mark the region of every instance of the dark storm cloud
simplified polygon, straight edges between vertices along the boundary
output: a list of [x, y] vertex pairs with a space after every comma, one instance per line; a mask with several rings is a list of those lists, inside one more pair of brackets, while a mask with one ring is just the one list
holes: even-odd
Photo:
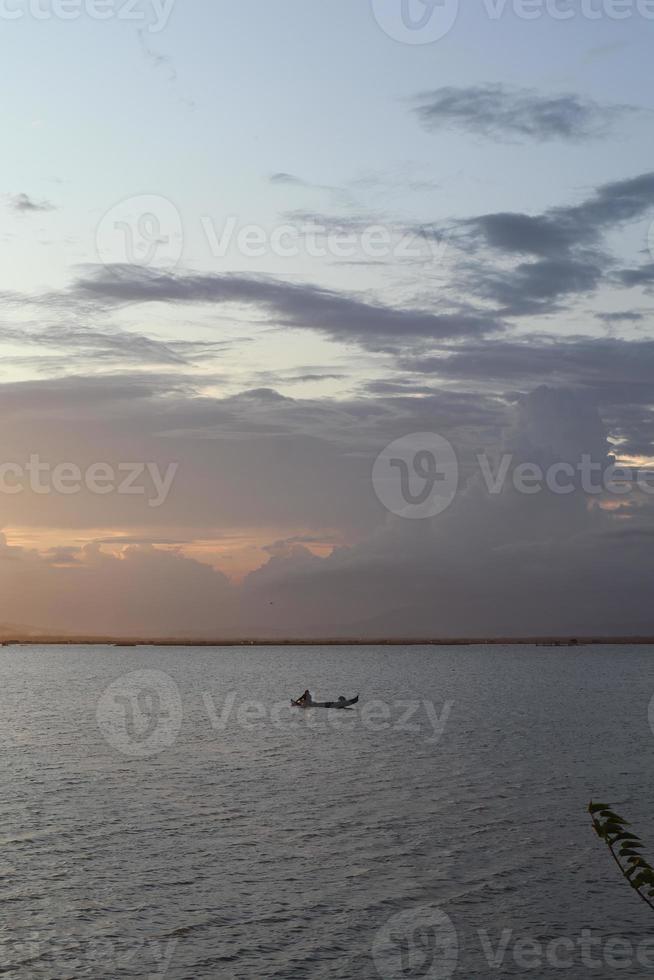
[[637, 111], [633, 106], [604, 106], [574, 94], [544, 96], [532, 90], [510, 88], [497, 83], [463, 88], [445, 87], [417, 95], [414, 110], [423, 126], [431, 131], [451, 127], [498, 140], [536, 141], [541, 142], [552, 140], [579, 141], [605, 135], [620, 116]]
[[420, 309], [390, 307], [362, 299], [352, 294], [340, 293], [309, 284], [292, 283], [269, 278], [214, 274], [186, 275], [154, 272], [134, 267], [116, 266], [111, 268], [97, 267], [76, 282], [75, 294], [81, 298], [93, 297], [105, 304], [125, 304], [151, 302], [178, 304], [242, 304], [256, 309], [280, 326], [322, 331], [337, 339], [358, 341], [372, 346], [382, 340], [422, 337], [437, 339], [476, 336], [503, 328], [501, 322], [491, 314], [471, 309], [434, 313]]

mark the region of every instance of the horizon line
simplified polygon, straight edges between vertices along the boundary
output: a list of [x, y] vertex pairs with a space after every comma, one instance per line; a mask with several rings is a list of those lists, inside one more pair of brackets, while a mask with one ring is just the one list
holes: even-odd
[[562, 635], [515, 637], [433, 637], [413, 638], [409, 637], [375, 638], [348, 637], [304, 638], [229, 637], [205, 639], [201, 638], [168, 637], [162, 638], [107, 636], [61, 636], [54, 634], [45, 636], [7, 635], [0, 639], [0, 646], [26, 646], [33, 645], [56, 646], [111, 646], [119, 648], [132, 647], [182, 646], [191, 647], [293, 646], [453, 646], [518, 645], [565, 646], [569, 647], [593, 645], [654, 645], [654, 636], [645, 635], [615, 636], [587, 636], [570, 634]]

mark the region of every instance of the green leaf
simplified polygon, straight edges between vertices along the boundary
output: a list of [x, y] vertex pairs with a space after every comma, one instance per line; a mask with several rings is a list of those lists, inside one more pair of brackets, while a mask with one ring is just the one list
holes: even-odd
[[605, 809], [601, 812], [601, 816], [607, 819], [617, 822], [621, 824], [629, 824], [624, 818], [617, 814], [613, 811], [609, 809]]
[[644, 846], [636, 834], [625, 830], [625, 826], [630, 826], [626, 820], [606, 805], [591, 802], [589, 806], [593, 827], [599, 838], [604, 840], [620, 868], [622, 874], [631, 887], [638, 892], [639, 896], [654, 907], [654, 903], [649, 900], [641, 890], [646, 888], [650, 897], [654, 897], [654, 869], [640, 853]]
[[622, 832], [616, 833], [613, 837], [613, 845], [619, 841], [630, 841], [632, 836], [628, 836], [626, 832]]
[[648, 873], [652, 870], [649, 865], [642, 859], [634, 863], [627, 869], [623, 869], [624, 876], [631, 880], [633, 875], [637, 876]]
[[654, 871], [651, 869], [647, 869], [639, 874], [633, 879], [631, 881], [632, 886], [637, 889], [640, 889], [644, 884], [654, 885]]

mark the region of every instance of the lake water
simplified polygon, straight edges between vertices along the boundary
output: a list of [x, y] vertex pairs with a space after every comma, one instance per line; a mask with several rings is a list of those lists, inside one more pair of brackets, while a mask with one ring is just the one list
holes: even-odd
[[[32, 648], [1, 648], [0, 735], [2, 766], [0, 973], [10, 978], [281, 978], [380, 978], [597, 977], [654, 977], [654, 915], [627, 886], [591, 827], [586, 809], [590, 797], [612, 803], [630, 819], [654, 858], [654, 738], [648, 716], [654, 685], [654, 649], [646, 647], [240, 648]], [[362, 694], [358, 709], [345, 712], [291, 710], [288, 701], [308, 687], [319, 699]]]

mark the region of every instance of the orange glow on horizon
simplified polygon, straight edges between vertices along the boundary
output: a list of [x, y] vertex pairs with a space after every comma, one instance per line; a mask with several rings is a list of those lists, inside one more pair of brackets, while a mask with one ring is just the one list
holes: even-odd
[[160, 535], [144, 529], [89, 528], [84, 530], [64, 528], [38, 527], [11, 527], [2, 529], [9, 546], [33, 551], [52, 560], [58, 550], [71, 549], [77, 552], [90, 545], [99, 545], [104, 553], [119, 557], [127, 548], [151, 546], [158, 550], [174, 552], [220, 571], [234, 582], [239, 583], [251, 572], [265, 565], [271, 556], [267, 549], [275, 542], [299, 538], [298, 544], [320, 557], [328, 557], [336, 546], [346, 543], [329, 533], [316, 534], [304, 529], [275, 528], [235, 529], [209, 537], [194, 537], [186, 532], [176, 534], [174, 530]]

